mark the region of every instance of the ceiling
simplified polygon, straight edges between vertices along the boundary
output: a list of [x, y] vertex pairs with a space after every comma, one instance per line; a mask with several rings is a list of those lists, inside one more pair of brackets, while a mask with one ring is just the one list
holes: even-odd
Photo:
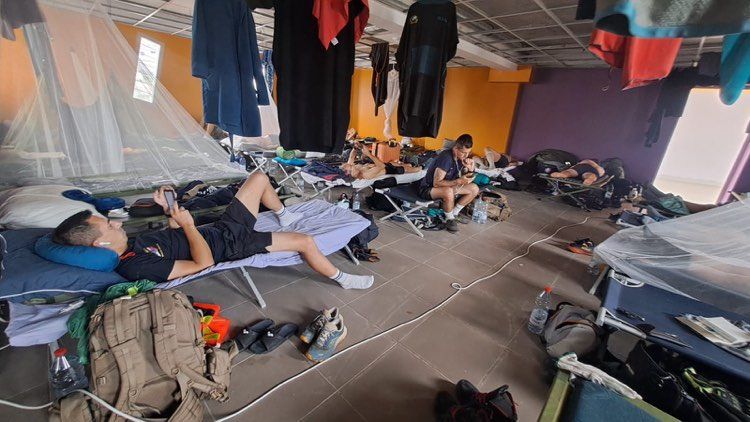
[[[608, 67], [586, 50], [593, 25], [591, 20], [574, 20], [578, 0], [453, 0], [457, 7], [459, 36], [462, 40], [520, 65], [531, 65], [543, 67], [566, 67], [577, 68]], [[191, 25], [194, 0], [100, 0], [105, 9], [115, 21], [186, 37], [191, 37]], [[721, 51], [721, 37], [712, 37], [704, 39], [685, 39], [676, 66], [689, 66], [700, 52]], [[376, 42], [386, 41], [394, 43], [393, 33], [369, 24], [360, 42], [357, 46], [356, 64], [359, 68], [369, 66], [370, 45]], [[260, 47], [264, 49], [271, 48], [273, 37], [273, 10], [257, 9], [254, 13]], [[414, 0], [369, 0], [379, 2], [399, 12], [406, 12]], [[475, 62], [458, 55], [451, 61], [450, 66], [480, 66]], [[397, 47], [392, 45], [392, 52]]]

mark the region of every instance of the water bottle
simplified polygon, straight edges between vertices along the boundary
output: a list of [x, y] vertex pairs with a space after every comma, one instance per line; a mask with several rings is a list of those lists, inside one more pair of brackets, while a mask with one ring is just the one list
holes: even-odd
[[304, 194], [305, 188], [305, 183], [304, 179], [300, 176], [301, 177], [298, 177], [296, 181], [296, 185], [300, 193]]
[[544, 291], [535, 298], [535, 306], [530, 316], [528, 324], [528, 330], [533, 333], [538, 335], [541, 334], [545, 326], [548, 316], [548, 312], [551, 301], [551, 292], [552, 288], [549, 286], [545, 286]]
[[78, 389], [84, 389], [88, 388], [88, 380], [82, 366], [78, 361], [77, 357], [73, 355], [67, 355], [67, 348], [58, 348], [54, 353], [54, 358], [53, 363], [50, 369], [50, 382], [52, 391], [55, 398], [60, 398], [65, 396]]
[[352, 210], [360, 210], [361, 208], [361, 195], [359, 191], [356, 191], [352, 199]]
[[475, 200], [472, 215], [472, 222], [479, 224], [485, 224], [487, 220], [487, 203], [480, 198]]

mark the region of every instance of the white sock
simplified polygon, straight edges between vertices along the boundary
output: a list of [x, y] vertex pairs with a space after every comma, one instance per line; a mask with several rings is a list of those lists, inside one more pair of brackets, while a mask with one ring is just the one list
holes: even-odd
[[452, 212], [454, 217], [459, 215], [460, 211], [466, 206], [460, 204], [455, 206]]
[[282, 208], [277, 211], [274, 211], [278, 219], [280, 224], [282, 227], [289, 226], [302, 217], [302, 214], [296, 213], [289, 211], [282, 204]]
[[337, 282], [345, 289], [366, 289], [372, 286], [374, 282], [374, 276], [356, 275], [345, 273], [337, 269], [337, 272], [331, 279]]

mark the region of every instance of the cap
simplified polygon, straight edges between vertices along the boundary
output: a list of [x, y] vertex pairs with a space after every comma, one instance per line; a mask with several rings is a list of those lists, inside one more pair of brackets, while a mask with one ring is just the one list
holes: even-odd
[[550, 293], [552, 291], [552, 287], [550, 286], [545, 286], [544, 289], [545, 292]]
[[66, 355], [67, 353], [67, 349], [63, 347], [62, 347], [55, 350], [54, 355], [56, 357], [61, 357]]

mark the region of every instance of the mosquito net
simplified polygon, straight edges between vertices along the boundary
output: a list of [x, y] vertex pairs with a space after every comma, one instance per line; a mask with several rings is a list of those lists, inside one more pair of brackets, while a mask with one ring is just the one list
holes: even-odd
[[620, 231], [595, 248], [595, 256], [615, 269], [636, 280], [689, 296], [712, 305], [750, 317], [750, 205], [738, 202], [684, 217]]
[[243, 176], [244, 172], [230, 163], [227, 155], [156, 79], [153, 73], [154, 55], [137, 55], [126, 41], [98, 1], [84, 0], [7, 1], [0, 17], [0, 122], [0, 183], [8, 186], [60, 178], [97, 193], [147, 188], [158, 184], [186, 182], [193, 179], [212, 180]]

